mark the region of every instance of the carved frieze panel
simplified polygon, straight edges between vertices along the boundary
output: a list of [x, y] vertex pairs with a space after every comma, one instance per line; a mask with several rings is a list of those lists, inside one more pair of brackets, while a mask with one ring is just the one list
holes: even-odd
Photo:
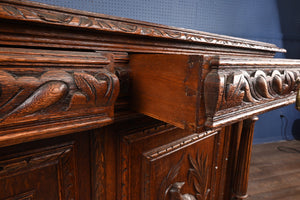
[[237, 121], [262, 112], [292, 103], [295, 101], [295, 93], [298, 87], [297, 80], [299, 78], [300, 66], [300, 62], [295, 60], [269, 59], [261, 59], [257, 60], [253, 59], [229, 58], [219, 58], [217, 57], [211, 61], [211, 70], [207, 75], [205, 79], [204, 92], [206, 115], [206, 126], [211, 127], [216, 127], [229, 122]]
[[[83, 128], [89, 126], [101, 126], [102, 123], [106, 124], [112, 121], [114, 104], [116, 100], [119, 90], [119, 79], [114, 73], [112, 55], [104, 53], [82, 53], [81, 55], [75, 52], [73, 54], [70, 52], [66, 53], [40, 50], [39, 55], [34, 49], [32, 52], [36, 57], [25, 56], [21, 59], [24, 52], [16, 51], [19, 56], [12, 54], [9, 56], [3, 52], [4, 57], [1, 58], [0, 66], [0, 144], [1, 142], [1, 134], [17, 132], [21, 129], [14, 131], [18, 125], [32, 125], [38, 130], [41, 125], [44, 132], [51, 132], [52, 127], [51, 124], [55, 126], [55, 131], [61, 130], [66, 131], [70, 128]], [[65, 127], [68, 120], [73, 127]], [[21, 63], [32, 63], [32, 66], [25, 66]], [[49, 125], [48, 129], [44, 126]]]
[[50, 114], [72, 115], [76, 114], [80, 109], [90, 109], [90, 114], [97, 109], [103, 110], [107, 106], [111, 106], [114, 98], [115, 100], [115, 93], [117, 78], [111, 73], [105, 69], [101, 69], [93, 71], [85, 70], [62, 69], [44, 70], [42, 69], [34, 75], [26, 75], [26, 69], [23, 69], [24, 73], [20, 76], [16, 75], [16, 72], [12, 69], [2, 69], [0, 72], [1, 96], [0, 104], [1, 106], [0, 116], [2, 125], [8, 123], [18, 123], [47, 116], [48, 120]]

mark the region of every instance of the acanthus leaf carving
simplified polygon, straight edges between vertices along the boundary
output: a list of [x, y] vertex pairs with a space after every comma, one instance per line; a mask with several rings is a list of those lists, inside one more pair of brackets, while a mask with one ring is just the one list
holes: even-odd
[[207, 154], [205, 158], [204, 159], [204, 155], [197, 152], [197, 154], [196, 161], [192, 156], [188, 156], [189, 161], [192, 166], [188, 171], [188, 180], [190, 184], [192, 183], [196, 192], [196, 199], [199, 200], [206, 200], [210, 191], [208, 187], [208, 181], [209, 169], [207, 165]]
[[67, 92], [68, 88], [66, 84], [64, 82], [56, 81], [52, 81], [44, 84], [36, 90], [35, 89], [34, 93], [30, 96], [22, 103], [13, 110], [6, 115], [2, 120], [4, 120], [16, 118], [32, 114], [43, 109], [44, 109], [60, 100]]
[[216, 127], [213, 125], [217, 115], [221, 121], [221, 115], [232, 112], [239, 109], [241, 107], [251, 107], [262, 104], [265, 104], [272, 101], [282, 99], [288, 96], [294, 95], [296, 88], [296, 81], [299, 76], [299, 72], [296, 70], [277, 70], [275, 67], [270, 69], [268, 68], [263, 68], [258, 70], [236, 69], [225, 68], [216, 66], [213, 66], [211, 70], [206, 76], [204, 86], [204, 93], [205, 105], [207, 121], [206, 125], [210, 127]]

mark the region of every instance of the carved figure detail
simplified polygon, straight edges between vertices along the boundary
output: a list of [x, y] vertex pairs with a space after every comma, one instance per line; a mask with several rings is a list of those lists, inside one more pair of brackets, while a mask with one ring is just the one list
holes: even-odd
[[181, 194], [181, 191], [180, 191], [182, 187], [185, 183], [186, 182], [177, 182], [173, 184], [172, 185], [172, 186], [169, 192], [170, 194], [170, 199], [173, 200], [197, 200], [193, 195], [189, 194]]
[[178, 182], [172, 183], [177, 176], [180, 170], [183, 160], [184, 156], [183, 154], [181, 158], [178, 163], [171, 168], [167, 176], [163, 180], [161, 184], [160, 191], [160, 195], [159, 200], [165, 200], [168, 194], [171, 200], [206, 200], [210, 191], [208, 187], [209, 171], [207, 164], [207, 156], [204, 158], [203, 154], [199, 154], [199, 151], [197, 154], [197, 158], [195, 159], [190, 155], [188, 155], [188, 159], [191, 167], [188, 171], [188, 183], [193, 185], [196, 195], [190, 194], [182, 194], [181, 191], [182, 188], [185, 184], [185, 182]]

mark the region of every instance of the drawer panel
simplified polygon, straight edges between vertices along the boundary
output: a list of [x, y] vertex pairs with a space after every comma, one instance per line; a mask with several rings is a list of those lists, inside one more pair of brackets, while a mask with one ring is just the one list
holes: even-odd
[[137, 111], [160, 120], [170, 123], [178, 127], [198, 132], [204, 126], [209, 129], [215, 128], [231, 124], [279, 107], [294, 103], [296, 98], [296, 92], [299, 87], [300, 67], [299, 60], [261, 58], [195, 55], [136, 54], [130, 56], [130, 65], [132, 68], [132, 107]]
[[100, 127], [112, 122], [114, 114], [114, 104], [119, 92], [119, 80], [114, 73], [114, 69], [115, 57], [113, 53], [101, 52], [82, 52], [50, 50], [25, 49], [17, 48], [1, 48], [0, 55], [0, 146], [4, 146], [39, 138], [44, 138], [66, 133]]

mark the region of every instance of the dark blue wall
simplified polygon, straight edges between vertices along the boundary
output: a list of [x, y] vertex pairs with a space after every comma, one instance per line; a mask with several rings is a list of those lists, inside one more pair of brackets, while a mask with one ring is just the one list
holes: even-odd
[[[276, 57], [300, 58], [300, 3], [296, 0], [204, 0], [103, 0], [35, 0], [40, 2], [89, 11], [152, 22], [168, 25], [234, 36], [267, 42], [276, 44], [277, 46], [286, 48], [289, 53], [285, 55], [277, 53]], [[259, 116], [260, 118], [256, 126], [254, 138], [254, 143], [268, 142], [293, 138], [293, 133], [298, 139], [300, 136], [300, 128], [296, 129], [300, 119], [300, 112], [295, 111], [294, 104]]]

